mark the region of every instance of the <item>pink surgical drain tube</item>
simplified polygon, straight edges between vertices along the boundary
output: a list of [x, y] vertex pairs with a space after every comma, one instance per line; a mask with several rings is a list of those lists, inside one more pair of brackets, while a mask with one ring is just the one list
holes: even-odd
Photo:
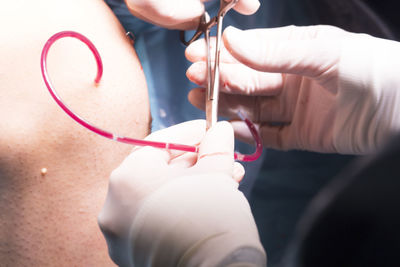
[[[103, 71], [103, 64], [99, 53], [96, 48], [90, 40], [81, 34], [73, 31], [63, 31], [53, 35], [45, 44], [41, 56], [41, 70], [44, 81], [52, 97], [63, 110], [73, 119], [78, 123], [93, 132], [102, 136], [119, 142], [140, 146], [148, 146], [165, 149], [169, 149], [198, 153], [198, 147], [180, 144], [160, 142], [136, 139], [120, 136], [101, 129], [89, 123], [75, 113], [65, 105], [59, 95], [58, 95], [50, 81], [47, 70], [47, 57], [49, 50], [53, 43], [59, 39], [66, 37], [73, 37], [85, 43], [92, 52], [96, 60], [97, 68], [97, 74], [95, 79], [95, 83], [98, 84], [101, 79]], [[256, 142], [256, 151], [252, 154], [246, 155], [235, 152], [235, 159], [241, 161], [254, 161], [258, 159], [262, 152], [262, 146], [261, 139], [256, 128], [251, 121], [239, 114], [249, 128], [250, 131]]]

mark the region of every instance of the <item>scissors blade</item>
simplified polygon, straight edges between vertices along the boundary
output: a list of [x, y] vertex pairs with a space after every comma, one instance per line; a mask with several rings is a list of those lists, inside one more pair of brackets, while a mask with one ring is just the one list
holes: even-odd
[[229, 0], [231, 1], [220, 0], [220, 9], [217, 16], [217, 27], [216, 46], [215, 55], [214, 70], [211, 69], [211, 61], [210, 56], [211, 52], [209, 32], [205, 35], [207, 51], [207, 83], [208, 87], [206, 92], [206, 121], [207, 129], [211, 128], [217, 121], [218, 115], [219, 84], [220, 80], [220, 72], [219, 68], [220, 62], [220, 56], [222, 37], [222, 29], [223, 19], [225, 15], [230, 9], [234, 7], [238, 0]]
[[[206, 43], [206, 57], [207, 55], [206, 61], [207, 77], [206, 100], [206, 129], [208, 130], [213, 125], [216, 123], [216, 117], [215, 108], [216, 108], [215, 104], [211, 95], [213, 83], [213, 75], [211, 63], [211, 55], [210, 32], [210, 27], [205, 27], [204, 30], [204, 36]], [[210, 18], [207, 12], [205, 12], [202, 18], [202, 23], [205, 25], [209, 24], [210, 20]]]

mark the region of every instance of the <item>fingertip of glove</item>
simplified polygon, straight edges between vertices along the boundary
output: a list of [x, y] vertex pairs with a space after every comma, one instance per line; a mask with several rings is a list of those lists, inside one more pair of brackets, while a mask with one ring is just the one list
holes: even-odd
[[239, 183], [243, 178], [245, 174], [245, 170], [243, 166], [243, 165], [238, 162], [234, 162], [233, 173], [233, 178], [235, 181]]
[[218, 129], [218, 131], [219, 131], [226, 133], [234, 135], [233, 134], [233, 129], [231, 124], [227, 121], [220, 121], [216, 123], [214, 127]]
[[232, 161], [233, 159], [234, 137], [232, 126], [226, 121], [220, 121], [217, 123], [207, 131], [206, 135], [200, 147], [199, 158], [202, 158], [210, 156], [213, 157], [213, 156], [220, 157], [232, 156]]
[[185, 50], [185, 56], [189, 61], [194, 62], [201, 60], [203, 60], [205, 56], [205, 46], [204, 39], [199, 39], [190, 44]]
[[255, 13], [259, 8], [260, 6], [260, 2], [257, 0], [249, 0], [245, 1], [241, 0], [243, 1], [239, 1], [234, 8], [236, 11], [244, 15], [251, 15]]
[[229, 36], [236, 33], [236, 34], [242, 32], [243, 32], [243, 31], [233, 26], [229, 26], [225, 29], [224, 34], [224, 35], [228, 34]]
[[202, 110], [204, 110], [205, 106], [205, 89], [203, 88], [195, 88], [189, 92], [188, 97], [189, 102], [196, 107]]
[[251, 143], [253, 140], [253, 138], [246, 124], [242, 121], [231, 121], [230, 123], [232, 128], [233, 128], [235, 135], [238, 139], [244, 141], [248, 143]]
[[187, 77], [190, 81], [195, 83], [199, 85], [203, 85], [204, 84], [205, 76], [205, 69], [206, 67], [204, 62], [195, 62], [187, 69], [186, 74]]
[[223, 35], [224, 43], [224, 44], [226, 48], [231, 54], [232, 52], [232, 50], [235, 46], [235, 44], [241, 43], [242, 38], [241, 38], [240, 34], [244, 32], [243, 31], [239, 29], [232, 26], [228, 26], [225, 30]]

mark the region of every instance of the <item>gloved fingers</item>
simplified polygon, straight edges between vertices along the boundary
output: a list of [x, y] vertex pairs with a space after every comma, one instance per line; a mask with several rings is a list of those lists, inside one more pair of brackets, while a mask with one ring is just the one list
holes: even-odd
[[233, 179], [237, 182], [239, 183], [243, 178], [245, 174], [245, 170], [242, 164], [238, 162], [234, 162], [233, 171]]
[[[184, 170], [179, 170], [179, 167], [185, 167], [186, 169], [194, 164], [197, 159], [197, 153], [174, 152], [146, 146], [134, 150], [122, 163], [122, 164], [111, 173], [106, 201], [98, 218], [99, 225], [107, 239], [110, 248], [119, 248], [123, 249], [125, 242], [124, 238], [128, 237], [129, 230], [135, 213], [135, 208], [141, 200], [145, 198], [160, 187], [170, 179], [175, 177]], [[191, 145], [198, 145], [205, 135], [205, 120], [198, 120], [183, 123], [153, 133], [145, 138], [148, 140], [154, 140], [164, 142], [185, 143]], [[109, 251], [116, 263], [125, 253], [120, 254], [116, 251]]]
[[234, 7], [234, 10], [244, 15], [250, 15], [255, 13], [258, 9], [260, 5], [260, 2], [257, 0], [239, 0]]
[[[282, 74], [276, 73], [260, 72], [247, 67], [242, 64], [220, 64], [220, 90], [227, 93], [234, 94], [250, 95], [269, 96], [278, 95], [282, 90], [284, 83], [284, 79]], [[206, 86], [207, 82], [207, 71], [205, 62], [196, 62], [190, 66], [186, 73], [189, 80], [201, 86]]]
[[190, 145], [194, 145], [199, 144], [204, 136], [205, 132], [205, 120], [191, 120], [193, 121], [188, 121], [178, 124], [153, 132], [146, 137], [145, 136], [145, 140], [149, 140], [156, 141], [172, 143], [184, 143]]
[[199, 147], [198, 159], [196, 163], [193, 168], [200, 173], [223, 173], [228, 175], [231, 177], [233, 176], [234, 154], [234, 137], [233, 130], [230, 124], [225, 121], [221, 121], [216, 124], [210, 129], [207, 132], [204, 138]]
[[[254, 137], [252, 136], [250, 131], [247, 126], [243, 121], [237, 120], [231, 120], [230, 122], [234, 131], [235, 138], [236, 138], [241, 141], [245, 142], [249, 144], [253, 144], [254, 142]], [[256, 123], [254, 125], [256, 128], [258, 132], [259, 130], [259, 125], [260, 124]]]
[[181, 172], [181, 170], [184, 170], [189, 168], [193, 166], [197, 161], [197, 153], [184, 153], [180, 155], [171, 160], [168, 166], [170, 171], [177, 174]]
[[[192, 120], [194, 121], [189, 121], [172, 126], [152, 133], [145, 138], [147, 140], [162, 142], [183, 144], [188, 145], [195, 146], [199, 145], [205, 134], [206, 130], [205, 121], [203, 120]], [[169, 150], [171, 151], [163, 150], [169, 154], [171, 160], [181, 155], [186, 152], [175, 150]]]
[[[259, 71], [296, 74], [315, 78], [319, 77], [334, 70], [339, 60], [340, 52], [340, 43], [336, 36], [345, 31], [336, 28], [327, 26], [323, 27], [316, 26], [304, 27], [297, 27], [293, 26], [271, 29], [256, 29], [243, 31], [230, 26], [224, 31], [223, 38], [226, 49], [238, 60], [244, 64]], [[326, 36], [328, 35], [322, 31], [334, 32], [333, 37]]]
[[282, 96], [245, 96], [220, 93], [219, 100], [219, 114], [233, 118], [238, 118], [238, 113], [240, 112], [254, 123], [261, 123], [265, 122], [274, 123], [288, 123], [292, 121], [295, 106], [284, 102], [286, 100], [292, 100], [280, 97]]
[[[145, 176], [151, 178], [158, 177], [165, 174], [169, 167], [170, 162], [173, 158], [169, 151], [164, 149], [159, 149], [152, 147], [143, 147], [131, 153], [113, 173], [118, 173], [118, 175], [123, 176], [123, 174], [131, 174], [137, 177], [141, 177]], [[178, 158], [178, 155], [174, 156]]]
[[[261, 124], [255, 124], [263, 141], [263, 146], [269, 148], [282, 150], [297, 149], [296, 143], [292, 140], [291, 135], [292, 135], [291, 130], [292, 129], [290, 124], [272, 125], [265, 123]], [[254, 139], [252, 136], [245, 123], [241, 121], [232, 121], [231, 124], [233, 128], [235, 133], [235, 137], [239, 139], [250, 144], [254, 144]]]
[[[140, 199], [142, 196], [147, 194], [147, 192], [152, 191], [151, 186], [161, 184], [160, 181], [165, 179], [164, 177], [168, 170], [169, 165], [168, 164], [169, 156], [167, 151], [150, 147], [144, 147], [133, 152], [111, 173], [109, 181], [108, 195], [107, 200], [120, 202], [125, 199], [129, 199], [129, 195], [134, 195], [136, 199]], [[106, 201], [104, 208], [108, 206]]]
[[[262, 122], [271, 122], [288, 123], [292, 121], [295, 104], [286, 103], [283, 101], [295, 101], [295, 99], [282, 98], [281, 96], [251, 96], [235, 95], [223, 93], [219, 93], [219, 100], [218, 115], [232, 118], [239, 119], [238, 115], [239, 111], [247, 118], [255, 123]], [[191, 104], [200, 109], [205, 110], [205, 88], [195, 88], [189, 92], [188, 98]]]
[[[185, 50], [185, 55], [187, 59], [191, 62], [206, 61], [207, 57], [207, 52], [206, 43], [204, 38], [195, 41], [188, 46]], [[222, 41], [221, 43], [220, 58], [220, 62], [223, 63], [238, 63], [239, 61], [232, 56], [224, 47], [224, 43]], [[215, 61], [215, 56], [216, 38], [211, 36], [210, 41], [210, 55], [211, 61]]]
[[[182, 151], [161, 149], [150, 147], [137, 147], [122, 163], [114, 172], [118, 172], [122, 174], [134, 174], [139, 177], [145, 176], [148, 177], [153, 177], [164, 176], [169, 164], [174, 163], [174, 161], [180, 161], [189, 160], [185, 163], [190, 167], [193, 163], [192, 157], [196, 157], [196, 153], [187, 153]], [[205, 120], [196, 120], [194, 121], [190, 121], [169, 127], [153, 133], [146, 137], [145, 139], [154, 141], [192, 145], [195, 146], [199, 144], [205, 135]], [[185, 154], [194, 154], [190, 156], [182, 156]]]

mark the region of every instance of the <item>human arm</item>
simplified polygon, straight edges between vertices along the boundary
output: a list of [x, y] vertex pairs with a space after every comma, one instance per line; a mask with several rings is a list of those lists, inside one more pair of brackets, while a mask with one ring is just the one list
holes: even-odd
[[249, 206], [244, 196], [238, 189], [238, 181], [244, 176], [243, 166], [233, 161], [233, 130], [227, 122], [219, 123], [205, 134], [205, 121], [192, 121], [154, 133], [147, 138], [172, 142], [183, 142], [189, 144], [200, 144], [199, 154], [168, 151], [146, 147], [136, 149], [111, 175], [107, 198], [99, 218], [99, 223], [108, 243], [110, 255], [117, 264], [141, 266], [150, 265], [161, 266], [198, 266], [202, 263], [206, 266], [227, 266], [234, 263], [244, 263], [248, 266], [265, 266], [265, 256]]
[[[355, 34], [330, 26], [316, 26], [300, 27], [290, 26], [281, 28], [240, 31], [230, 27], [224, 32], [224, 41], [226, 48], [223, 52], [221, 70], [221, 80], [220, 113], [235, 119], [238, 110], [242, 111], [258, 125], [265, 146], [283, 150], [298, 149], [330, 153], [363, 154], [375, 151], [392, 132], [400, 129], [400, 121], [396, 115], [400, 110], [400, 79], [396, 72], [400, 66], [400, 43], [377, 38], [364, 34]], [[186, 52], [188, 59], [195, 63], [186, 71], [189, 79], [201, 85], [205, 85], [204, 44], [199, 41], [189, 46]], [[196, 89], [189, 94], [190, 101], [196, 106], [202, 108], [204, 96], [202, 90]], [[236, 134], [246, 140], [251, 140], [241, 122], [233, 122]]]
[[[126, 5], [132, 14], [139, 18], [151, 23], [170, 29], [193, 29], [197, 27], [200, 18], [204, 11], [204, 3], [211, 0], [134, 0], [125, 0]], [[234, 9], [238, 12], [245, 15], [250, 15], [257, 11], [260, 4], [258, 0], [239, 0]], [[220, 2], [225, 0], [216, 0]]]

